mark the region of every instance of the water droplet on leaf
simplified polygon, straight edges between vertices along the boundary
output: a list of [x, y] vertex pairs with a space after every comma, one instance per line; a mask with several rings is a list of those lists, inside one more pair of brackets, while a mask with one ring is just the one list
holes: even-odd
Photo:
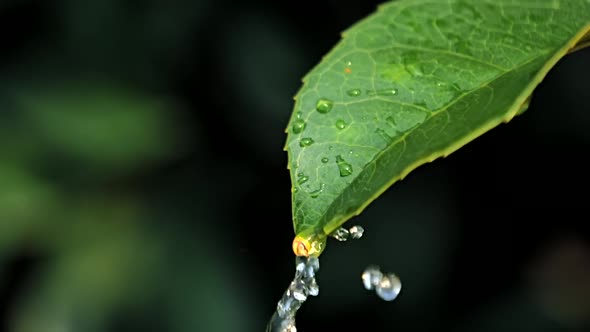
[[297, 182], [300, 186], [301, 185], [309, 180], [309, 177], [307, 176], [303, 173], [299, 173], [298, 176]]
[[345, 121], [340, 119], [338, 120], [337, 120], [335, 124], [336, 128], [340, 129], [344, 129], [346, 126], [347, 125]]
[[292, 129], [293, 133], [298, 134], [304, 131], [306, 126], [306, 125], [305, 121], [301, 119], [298, 119], [293, 122]]
[[348, 163], [343, 159], [341, 155], [336, 156], [336, 162], [339, 168], [340, 175], [341, 177], [345, 177], [350, 175], [354, 172], [353, 171], [352, 165]]
[[324, 156], [321, 160], [322, 163], [326, 163], [329, 162], [329, 158], [325, 157]]
[[312, 138], [306, 137], [308, 138], [302, 138], [299, 143], [300, 147], [306, 147], [311, 145], [315, 142], [314, 141]]
[[373, 90], [371, 90], [367, 91], [367, 94], [371, 96], [376, 96], [374, 95], [381, 96], [392, 96], [397, 94], [397, 89], [393, 88], [391, 89]]
[[326, 184], [321, 183], [318, 189], [314, 190], [309, 193], [311, 198], [316, 198], [323, 192], [325, 185]]
[[360, 95], [361, 95], [361, 90], [359, 89], [352, 89], [347, 91], [347, 95], [352, 97], [356, 97]]
[[331, 110], [333, 106], [333, 101], [326, 99], [319, 99], [316, 104], [316, 110], [320, 113], [325, 114], [331, 111]]

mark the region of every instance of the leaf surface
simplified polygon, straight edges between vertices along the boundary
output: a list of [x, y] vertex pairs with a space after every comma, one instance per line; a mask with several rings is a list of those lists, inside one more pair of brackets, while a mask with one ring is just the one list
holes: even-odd
[[523, 112], [528, 106], [532, 92], [558, 60], [569, 52], [587, 44], [590, 25], [590, 0], [446, 0], [400, 0], [385, 3], [374, 13], [343, 32], [341, 41], [304, 77], [302, 87], [296, 96], [294, 108], [287, 130], [286, 148], [292, 185], [292, 214], [295, 233], [305, 238], [313, 237], [322, 240], [346, 221], [360, 212], [386, 189], [420, 165], [448, 155], [487, 131]]

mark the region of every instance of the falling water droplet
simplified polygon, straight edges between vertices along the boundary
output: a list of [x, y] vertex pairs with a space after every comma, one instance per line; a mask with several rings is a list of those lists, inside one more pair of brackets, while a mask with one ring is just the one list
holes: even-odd
[[304, 131], [306, 126], [306, 124], [304, 120], [300, 119], [296, 119], [293, 123], [292, 128], [293, 133], [298, 134]]
[[399, 294], [401, 290], [401, 281], [395, 274], [391, 273], [387, 275], [382, 277], [379, 283], [375, 287], [376, 292], [379, 297], [386, 301], [391, 301], [395, 299]]
[[345, 177], [350, 175], [354, 172], [353, 171], [352, 165], [348, 163], [343, 159], [341, 155], [336, 156], [336, 162], [339, 168], [340, 175], [341, 177]]
[[329, 158], [325, 157], [324, 156], [321, 160], [322, 163], [326, 163], [329, 162]]
[[394, 273], [383, 274], [377, 266], [370, 266], [366, 268], [361, 277], [363, 282], [364, 287], [368, 290], [375, 290], [376, 294], [382, 299], [386, 301], [392, 301], [399, 295], [402, 285], [400, 280]]
[[308, 288], [309, 292], [309, 295], [314, 296], [320, 295], [319, 294], [319, 287], [315, 279], [315, 277], [309, 284]]
[[319, 262], [318, 258], [310, 257], [296, 257], [296, 270], [294, 280], [290, 283], [288, 288], [281, 298], [276, 307], [276, 311], [267, 325], [266, 331], [279, 332], [296, 332], [295, 321], [295, 317], [302, 304], [307, 300], [309, 296], [317, 296], [319, 293], [319, 288], [314, 275], [319, 271]]
[[349, 231], [346, 229], [341, 227], [337, 229], [331, 234], [330, 235], [334, 238], [339, 241], [347, 241], [350, 235]]
[[380, 271], [378, 267], [374, 266], [370, 266], [366, 268], [361, 277], [364, 285], [365, 289], [370, 290], [374, 289], [374, 287], [378, 285], [381, 280], [383, 276], [382, 272]]
[[294, 298], [299, 301], [304, 301], [307, 299], [307, 295], [305, 294], [306, 288], [305, 284], [300, 280], [296, 281], [293, 281], [292, 285], [290, 289]]
[[[310, 271], [313, 271], [313, 274], [308, 273], [308, 276], [315, 276], [315, 274], [319, 269], [320, 268], [319, 259], [316, 257], [310, 257], [309, 259], [308, 257], [307, 264], [308, 268], [312, 270]], [[322, 185], [323, 187], [323, 184]]]
[[361, 90], [359, 89], [351, 89], [347, 91], [347, 95], [352, 97], [356, 97], [361, 95]]
[[347, 125], [345, 121], [341, 119], [340, 119], [336, 121], [335, 125], [337, 129], [342, 129], [346, 128]]
[[316, 110], [320, 113], [325, 114], [331, 111], [331, 110], [333, 106], [333, 101], [326, 99], [319, 99], [316, 104]]
[[315, 142], [314, 141], [312, 138], [306, 137], [307, 138], [302, 138], [299, 143], [300, 147], [306, 147], [311, 145]]
[[359, 239], [363, 236], [364, 232], [364, 228], [362, 226], [356, 225], [349, 229], [349, 232], [352, 239]]

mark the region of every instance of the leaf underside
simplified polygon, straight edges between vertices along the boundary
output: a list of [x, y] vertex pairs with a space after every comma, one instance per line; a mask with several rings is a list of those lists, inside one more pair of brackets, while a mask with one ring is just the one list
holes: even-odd
[[390, 186], [420, 165], [448, 155], [482, 134], [526, 110], [532, 92], [558, 60], [568, 53], [588, 43], [590, 26], [590, 0], [488, 0], [398, 0], [381, 5], [376, 12], [344, 31], [342, 40], [304, 77], [302, 87], [296, 96], [294, 108], [287, 130], [286, 148], [292, 185], [292, 215], [296, 234], [306, 233], [329, 234], [364, 208]]

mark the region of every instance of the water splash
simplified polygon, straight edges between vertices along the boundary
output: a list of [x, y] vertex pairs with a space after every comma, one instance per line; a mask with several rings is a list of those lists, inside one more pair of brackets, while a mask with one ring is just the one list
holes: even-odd
[[[297, 332], [295, 317], [297, 312], [305, 301], [311, 296], [317, 296], [319, 293], [319, 287], [316, 281], [315, 277], [319, 269], [319, 259], [316, 257], [308, 257], [298, 256], [296, 259], [296, 269], [294, 278], [278, 303], [275, 311], [267, 325], [266, 332]], [[374, 290], [377, 295], [382, 299], [386, 301], [393, 301], [399, 294], [401, 290], [401, 281], [394, 273], [383, 273], [378, 266], [370, 265], [362, 274], [362, 279], [364, 287], [368, 290]], [[363, 227], [357, 225], [347, 229], [340, 227], [329, 235], [340, 241], [345, 241], [349, 239], [357, 239], [361, 238], [364, 232]]]
[[319, 259], [314, 257], [304, 257], [298, 256], [296, 259], [296, 270], [294, 279], [290, 284], [288, 288], [278, 303], [277, 308], [266, 328], [266, 332], [296, 332], [295, 317], [297, 311], [309, 296], [317, 296], [319, 293], [319, 287], [315, 279], [315, 276], [319, 269]]

